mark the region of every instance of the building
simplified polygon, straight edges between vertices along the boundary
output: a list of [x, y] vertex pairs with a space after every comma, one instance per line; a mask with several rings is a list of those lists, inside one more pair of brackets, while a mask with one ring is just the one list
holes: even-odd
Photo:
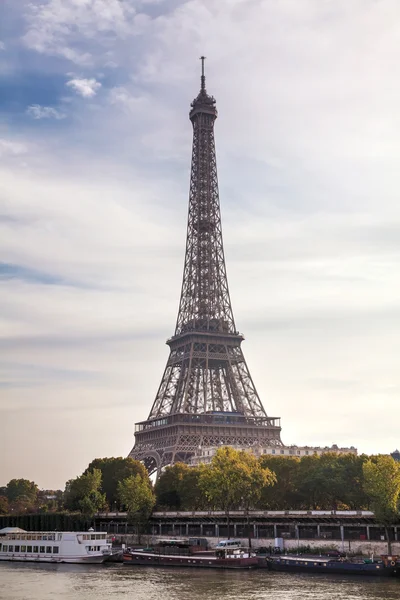
[[[328, 453], [341, 454], [350, 454], [357, 455], [357, 450], [354, 446], [348, 447], [338, 447], [335, 443], [331, 446], [322, 447], [300, 446], [295, 445], [289, 446], [284, 446], [277, 448], [267, 446], [263, 447], [258, 445], [251, 447], [247, 447], [233, 446], [237, 450], [242, 450], [249, 451], [257, 457], [264, 455], [268, 455], [288, 457], [298, 457], [300, 458], [305, 456], [320, 455]], [[196, 466], [200, 464], [209, 464], [218, 449], [217, 447], [200, 448], [191, 458], [189, 462], [190, 466]]]

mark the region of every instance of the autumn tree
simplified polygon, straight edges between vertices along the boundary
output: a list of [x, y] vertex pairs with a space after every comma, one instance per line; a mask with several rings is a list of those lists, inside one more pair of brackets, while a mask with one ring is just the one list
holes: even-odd
[[142, 477], [137, 474], [124, 479], [118, 483], [118, 497], [120, 502], [125, 508], [128, 514], [128, 521], [136, 525], [139, 538], [144, 524], [148, 521], [154, 507], [156, 500], [155, 495], [152, 489], [151, 483], [148, 477]]
[[379, 455], [368, 460], [363, 464], [364, 484], [364, 489], [369, 499], [372, 507], [374, 511], [376, 520], [384, 525], [388, 548], [388, 555], [392, 553], [389, 531], [389, 526], [399, 521], [400, 480], [400, 463], [396, 462], [391, 456]]

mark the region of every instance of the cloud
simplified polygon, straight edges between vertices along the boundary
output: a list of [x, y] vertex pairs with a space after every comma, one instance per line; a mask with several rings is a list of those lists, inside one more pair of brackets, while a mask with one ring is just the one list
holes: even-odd
[[101, 86], [101, 83], [97, 81], [94, 78], [86, 79], [73, 78], [66, 83], [66, 87], [71, 87], [75, 92], [85, 98], [90, 98], [95, 96], [98, 90]]
[[6, 48], [5, 43], [2, 41], [0, 41], [0, 51], [4, 51]]
[[27, 107], [26, 113], [34, 119], [36, 120], [47, 119], [52, 119], [61, 120], [67, 117], [66, 115], [58, 110], [52, 107], [37, 105], [39, 104], [35, 104]]
[[108, 51], [109, 40], [112, 35], [125, 37], [131, 35], [133, 22], [136, 14], [135, 3], [130, 0], [86, 0], [82, 2], [74, 0], [50, 0], [40, 5], [29, 3], [25, 16], [27, 24], [27, 30], [23, 39], [27, 47], [41, 53], [61, 56], [70, 61], [80, 65], [88, 65], [96, 62], [96, 54]]
[[0, 156], [5, 156], [9, 155], [16, 156], [24, 154], [28, 151], [27, 145], [23, 143], [5, 139], [0, 138]]

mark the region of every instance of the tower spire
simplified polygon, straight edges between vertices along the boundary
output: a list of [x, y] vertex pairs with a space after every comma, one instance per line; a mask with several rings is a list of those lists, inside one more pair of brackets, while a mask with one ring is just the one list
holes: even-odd
[[205, 84], [205, 61], [206, 57], [205, 56], [201, 56], [200, 59], [202, 63], [201, 72], [201, 91], [205, 92], [206, 91]]

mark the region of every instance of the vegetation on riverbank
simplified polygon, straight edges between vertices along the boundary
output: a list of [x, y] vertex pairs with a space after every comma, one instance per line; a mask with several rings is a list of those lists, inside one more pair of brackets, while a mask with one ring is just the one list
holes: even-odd
[[362, 456], [329, 454], [290, 458], [267, 455], [257, 458], [252, 454], [222, 446], [209, 463], [193, 467], [181, 463], [165, 468], [154, 487], [143, 464], [130, 458], [106, 458], [93, 460], [81, 475], [67, 482], [64, 490], [39, 490], [35, 483], [24, 479], [13, 479], [0, 490], [0, 515], [43, 515], [47, 513], [76, 514], [86, 520], [99, 511], [127, 511], [130, 522], [141, 528], [155, 508], [161, 510], [223, 510], [228, 513], [234, 509], [295, 510], [350, 510], [373, 509], [379, 521], [387, 527], [399, 521], [400, 477], [400, 464], [388, 456]]

